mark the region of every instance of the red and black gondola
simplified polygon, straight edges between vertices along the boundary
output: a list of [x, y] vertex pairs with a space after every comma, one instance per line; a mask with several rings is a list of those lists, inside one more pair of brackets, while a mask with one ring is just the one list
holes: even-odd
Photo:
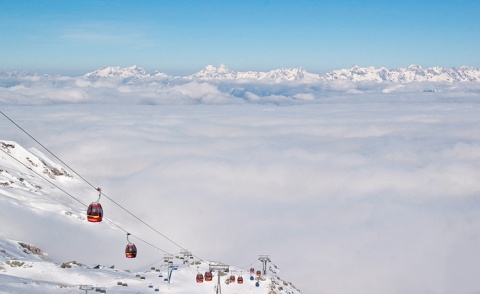
[[206, 272], [205, 273], [205, 281], [212, 281], [213, 277], [213, 276], [212, 272], [208, 271]]
[[97, 191], [99, 191], [99, 196], [96, 202], [92, 202], [89, 206], [87, 210], [87, 220], [90, 222], [101, 222], [103, 218], [103, 210], [102, 206], [99, 202], [101, 195], [101, 188], [97, 188]]
[[103, 209], [100, 203], [96, 202], [94, 202], [90, 204], [87, 210], [87, 220], [90, 222], [101, 222], [103, 217]]
[[128, 237], [130, 234], [131, 233], [127, 233], [127, 238], [128, 244], [126, 245], [125, 252], [126, 258], [136, 258], [137, 254], [137, 250], [136, 245], [130, 242]]

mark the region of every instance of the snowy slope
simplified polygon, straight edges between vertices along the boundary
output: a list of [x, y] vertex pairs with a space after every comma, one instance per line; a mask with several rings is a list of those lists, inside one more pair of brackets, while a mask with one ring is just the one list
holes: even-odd
[[[217, 273], [213, 274], [213, 281], [197, 283], [195, 279], [198, 272], [203, 273], [209, 269], [209, 264], [205, 262], [193, 261], [189, 264], [183, 264], [180, 259], [170, 266], [166, 263], [160, 262], [134, 272], [108, 267], [89, 267], [76, 261], [60, 263], [55, 263], [48, 260], [41, 250], [32, 245], [0, 237], [0, 293], [81, 293], [80, 285], [89, 285], [99, 290], [103, 290], [107, 293], [213, 293], [218, 280]], [[285, 282], [274, 276], [268, 276], [254, 277], [231, 266], [229, 274], [220, 276], [220, 284], [223, 293], [300, 293], [292, 284]], [[244, 284], [226, 282], [233, 273], [236, 278], [241, 275], [244, 279]], [[166, 280], [171, 271], [170, 282]]]
[[[153, 293], [157, 288], [159, 293], [213, 293], [216, 279], [212, 282], [197, 283], [194, 278], [198, 272], [203, 273], [208, 270], [210, 262], [194, 258], [185, 263], [175, 255], [170, 283], [164, 280], [167, 276], [169, 265], [162, 260], [142, 266], [135, 270], [123, 270], [109, 265], [96, 267], [90, 263], [85, 264], [80, 254], [90, 246], [88, 240], [77, 247], [70, 245], [66, 231], [91, 232], [98, 241], [104, 242], [114, 230], [108, 220], [92, 225], [85, 220], [85, 209], [78, 201], [65, 195], [61, 190], [74, 195], [87, 192], [82, 182], [64, 168], [36, 149], [26, 150], [15, 142], [9, 141], [0, 141], [0, 228], [0, 293], [81, 293], [79, 285], [90, 285], [107, 293]], [[247, 270], [230, 266], [230, 273], [220, 278], [222, 293], [301, 293], [293, 285], [278, 278], [270, 272], [257, 280], [251, 280]], [[244, 279], [244, 284], [226, 284], [230, 274], [241, 275]], [[39, 234], [35, 233], [39, 221], [52, 230]], [[86, 238], [80, 238], [84, 233], [74, 234], [71, 241], [81, 243]], [[10, 233], [22, 236], [23, 242], [11, 240]], [[92, 250], [88, 254], [101, 254], [99, 250]], [[42, 249], [30, 244], [42, 243]], [[70, 252], [66, 255], [57, 253], [61, 250]], [[53, 236], [60, 236], [60, 241], [51, 239]], [[71, 256], [68, 260], [62, 259]]]

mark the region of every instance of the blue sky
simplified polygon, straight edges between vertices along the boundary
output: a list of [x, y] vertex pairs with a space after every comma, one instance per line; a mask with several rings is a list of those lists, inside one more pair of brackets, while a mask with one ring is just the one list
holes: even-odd
[[24, 70], [66, 74], [81, 74], [106, 66], [124, 66], [137, 65], [151, 72], [156, 70], [172, 74], [191, 74], [210, 64], [217, 65], [222, 63], [234, 70], [269, 70], [285, 67], [303, 67], [311, 72], [321, 72], [354, 66], [397, 67], [418, 64], [424, 67], [435, 66], [449, 67], [467, 65], [480, 67], [480, 0], [440, 1], [316, 1], [302, 0], [294, 1], [264, 0], [224, 1], [210, 0], [100, 1], [44, 1], [0, 0], [0, 70]]

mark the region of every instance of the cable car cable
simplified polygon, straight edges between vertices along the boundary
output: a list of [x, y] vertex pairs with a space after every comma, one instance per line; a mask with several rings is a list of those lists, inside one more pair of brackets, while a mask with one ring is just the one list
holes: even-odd
[[[37, 143], [58, 160], [89, 185], [93, 188], [98, 189], [83, 177], [66, 163], [62, 160], [36, 139], [31, 135], [24, 129], [16, 123], [2, 111], [0, 109], [0, 113], [33, 140]], [[100, 192], [102, 194], [108, 199], [126, 212], [139, 221], [167, 240], [179, 247], [181, 249], [186, 250], [185, 248], [166, 236], [150, 225], [135, 215], [117, 202], [112, 199], [105, 194]], [[201, 260], [198, 256], [192, 255]], [[77, 198], [76, 200], [80, 202]]]
[[[40, 174], [14, 157], [10, 154], [4, 150], [0, 148], [1, 152], [2, 151], [16, 161], [21, 164], [29, 170], [36, 174], [46, 181], [50, 184], [54, 186], [84, 206], [87, 207], [87, 205], [82, 202], [77, 198], [72, 195], [63, 189], [58, 186], [54, 183], [45, 178]], [[57, 201], [61, 202], [58, 200], [57, 200]]]
[[[40, 174], [7, 152], [1, 148], [0, 149], [0, 150], [19, 163], [29, 170], [36, 174], [41, 178], [58, 189], [84, 206], [87, 207], [87, 205], [82, 202], [77, 198], [72, 195], [54, 183], [49, 180], [45, 178]], [[132, 236], [144, 243], [167, 254], [172, 254], [154, 245], [149, 242], [144, 240], [136, 235], [130, 234]], [[109, 218], [104, 218], [108, 221], [113, 225], [119, 229], [127, 233], [128, 231], [123, 228], [117, 224], [112, 220]], [[68, 206], [69, 205], [56, 199], [52, 199], [55, 201], [59, 202]]]

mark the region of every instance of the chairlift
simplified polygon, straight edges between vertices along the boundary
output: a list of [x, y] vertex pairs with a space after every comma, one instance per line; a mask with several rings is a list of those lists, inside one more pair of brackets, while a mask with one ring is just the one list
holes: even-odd
[[87, 210], [87, 220], [90, 222], [101, 222], [103, 217], [103, 209], [100, 203], [99, 202], [101, 195], [101, 188], [97, 188], [97, 191], [99, 191], [99, 195], [97, 201], [90, 204]]
[[137, 249], [135, 245], [136, 244], [131, 243], [129, 240], [128, 236], [132, 234], [128, 233], [127, 234], [127, 238], [128, 244], [126, 245], [125, 252], [126, 258], [135, 258], [137, 254]]

